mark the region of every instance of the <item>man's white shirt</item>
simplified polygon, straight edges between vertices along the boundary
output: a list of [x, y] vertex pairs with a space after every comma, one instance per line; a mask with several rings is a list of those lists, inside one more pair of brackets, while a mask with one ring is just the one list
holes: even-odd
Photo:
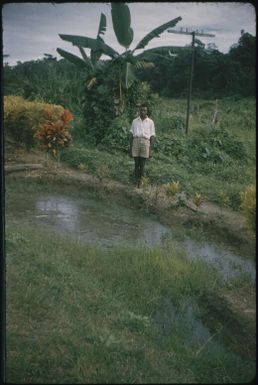
[[147, 117], [142, 121], [143, 120], [139, 117], [138, 117], [133, 120], [130, 131], [133, 135], [133, 137], [143, 137], [147, 139], [150, 139], [151, 136], [155, 136], [155, 128], [153, 120], [148, 117]]

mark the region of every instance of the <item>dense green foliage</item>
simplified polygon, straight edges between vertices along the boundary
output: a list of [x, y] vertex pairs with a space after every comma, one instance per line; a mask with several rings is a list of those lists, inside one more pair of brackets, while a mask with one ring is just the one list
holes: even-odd
[[81, 113], [85, 86], [85, 72], [76, 70], [75, 66], [65, 60], [58, 61], [50, 55], [46, 55], [44, 59], [40, 60], [24, 62], [25, 63], [18, 62], [16, 66], [12, 67], [8, 65], [4, 65], [4, 95], [17, 95], [29, 100], [40, 100], [52, 104], [60, 105], [71, 110], [75, 113]]
[[[209, 97], [209, 98], [231, 96], [255, 96], [255, 68], [256, 60], [255, 51], [256, 37], [243, 32], [237, 44], [233, 45], [227, 54], [220, 53], [215, 46], [211, 44], [206, 47], [199, 43], [196, 48], [193, 87], [193, 95], [200, 98]], [[12, 94], [19, 95], [29, 99], [36, 99], [41, 98], [50, 103], [59, 104], [75, 109], [82, 100], [86, 79], [86, 72], [78, 71], [74, 65], [64, 60], [58, 60], [48, 55], [42, 60], [19, 63], [13, 67], [4, 65], [4, 95]], [[191, 51], [186, 47], [177, 51], [178, 57], [174, 59], [168, 56], [154, 56], [149, 53], [149, 57], [155, 64], [155, 68], [143, 69], [139, 68], [138, 73], [140, 80], [149, 82], [153, 91], [162, 95], [175, 97], [179, 98], [186, 95]]]
[[[119, 116], [123, 119], [128, 118], [132, 120], [138, 101], [142, 102], [141, 84], [135, 75], [135, 71], [140, 68], [152, 67], [153, 63], [146, 61], [144, 56], [149, 50], [136, 55], [134, 52], [145, 47], [153, 38], [157, 37], [167, 29], [176, 25], [182, 18], [178, 17], [163, 24], [151, 31], [137, 44], [133, 50], [128, 50], [133, 40], [134, 32], [131, 26], [131, 16], [129, 6], [125, 3], [115, 3], [111, 2], [111, 10], [113, 29], [117, 40], [126, 50], [121, 54], [105, 43], [104, 39], [100, 35], [104, 35], [106, 30], [106, 16], [101, 14], [98, 31], [97, 38], [66, 34], [59, 34], [60, 38], [78, 47], [80, 51], [82, 58], [57, 47], [57, 52], [63, 57], [77, 66], [78, 70], [85, 69], [87, 74], [83, 113], [85, 118], [85, 129], [88, 140], [94, 144], [98, 144], [104, 141], [107, 143], [107, 138], [110, 137], [110, 126], [112, 127], [114, 118]], [[111, 58], [104, 63], [100, 60], [103, 53]], [[86, 55], [85, 48], [90, 49], [90, 58]], [[151, 96], [149, 91], [149, 95], [143, 95], [150, 100]]]
[[[123, 94], [123, 105], [127, 107], [123, 109], [123, 113], [117, 113], [115, 109], [116, 105], [114, 103], [114, 93], [120, 93], [117, 89], [116, 82], [113, 80], [119, 77], [119, 73], [123, 62], [120, 67], [116, 66], [108, 65], [108, 70], [97, 74], [97, 82], [95, 86], [85, 90], [83, 102], [83, 112], [85, 128], [85, 136], [91, 143], [98, 144], [104, 141], [107, 145], [108, 138], [121, 135], [116, 130], [117, 122], [119, 119], [126, 123], [125, 127], [129, 127], [131, 121], [137, 114], [137, 106], [144, 100], [148, 100], [151, 107], [155, 98], [150, 88], [146, 83], [142, 83], [138, 80], [133, 83], [128, 90], [122, 82], [120, 86]], [[119, 146], [119, 138], [117, 143]]]
[[[240, 39], [230, 50], [228, 54], [221, 54], [212, 44], [206, 48], [201, 43], [197, 42], [193, 90], [193, 97], [190, 114], [190, 131], [188, 136], [185, 135], [186, 91], [190, 61], [190, 52], [188, 48], [179, 50], [177, 58], [153, 56], [149, 50], [149, 59], [155, 61], [156, 68], [142, 71], [140, 66], [136, 72], [138, 79], [127, 89], [125, 80], [115, 84], [113, 80], [119, 78], [125, 62], [117, 58], [117, 66], [110, 65], [110, 61], [98, 61], [91, 73], [83, 69], [78, 71], [75, 65], [68, 62], [64, 59], [58, 61], [49, 54], [42, 60], [19, 63], [13, 67], [4, 65], [4, 95], [20, 95], [29, 100], [39, 100], [60, 105], [71, 110], [74, 116], [74, 127], [71, 131], [73, 139], [73, 146], [62, 154], [62, 159], [77, 167], [81, 165], [93, 174], [100, 167], [99, 163], [104, 163], [109, 170], [107, 174], [116, 179], [127, 183], [133, 167], [132, 162], [127, 156], [128, 146], [128, 132], [132, 120], [137, 113], [137, 105], [144, 100], [148, 102], [151, 115], [155, 122], [157, 134], [153, 158], [146, 168], [147, 176], [151, 184], [161, 184], [179, 181], [183, 189], [191, 196], [196, 192], [202, 193], [210, 200], [238, 209], [240, 205], [240, 193], [249, 185], [253, 183], [255, 175], [255, 105], [253, 97], [255, 93], [254, 73], [255, 69], [255, 37], [242, 31]], [[126, 107], [118, 117], [114, 108], [114, 95], [122, 93]], [[160, 98], [157, 94], [175, 96], [177, 98]], [[217, 95], [222, 96], [218, 100], [214, 100]], [[183, 99], [177, 96], [184, 95]], [[121, 86], [121, 91], [116, 84]]]
[[[193, 97], [198, 97], [202, 98], [206, 97], [211, 98], [236, 95], [241, 96], [255, 96], [256, 92], [255, 81], [256, 49], [256, 38], [248, 33], [242, 32], [237, 44], [232, 45], [228, 53], [224, 54], [219, 51], [214, 44], [210, 44], [206, 47], [198, 40], [196, 44], [193, 83]], [[152, 89], [162, 95], [179, 98], [187, 95], [189, 68], [191, 61], [191, 49], [190, 47], [183, 49], [173, 49], [178, 56], [172, 59], [168, 54], [165, 58], [152, 56], [148, 57], [155, 63], [156, 68], [140, 72], [140, 79], [150, 82]]]

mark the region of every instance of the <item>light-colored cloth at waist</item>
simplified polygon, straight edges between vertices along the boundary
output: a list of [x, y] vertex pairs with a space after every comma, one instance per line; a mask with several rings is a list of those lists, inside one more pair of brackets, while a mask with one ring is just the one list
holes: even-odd
[[146, 138], [140, 137], [134, 137], [133, 139], [132, 152], [132, 156], [135, 157], [149, 158], [150, 140]]
[[144, 138], [142, 139], [150, 140], [150, 139], [144, 136], [136, 136], [132, 137], [135, 139], [136, 138]]

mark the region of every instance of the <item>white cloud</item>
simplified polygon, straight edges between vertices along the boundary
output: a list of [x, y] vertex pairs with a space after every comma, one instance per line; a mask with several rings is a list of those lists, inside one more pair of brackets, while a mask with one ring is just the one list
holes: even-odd
[[[4, 53], [11, 55], [8, 62], [14, 64], [17, 60], [24, 61], [42, 57], [45, 52], [58, 56], [55, 49], [59, 47], [78, 54], [78, 49], [60, 39], [58, 35], [60, 33], [80, 35], [92, 37], [96, 37], [101, 11], [107, 16], [107, 30], [105, 36], [105, 42], [121, 53], [125, 50], [120, 46], [115, 37], [112, 26], [111, 9], [109, 3], [11, 3], [3, 5], [3, 41]], [[182, 16], [182, 21], [178, 22], [175, 28], [187, 27], [191, 30], [199, 29], [217, 35], [213, 38], [200, 38], [205, 43], [214, 42], [220, 51], [227, 52], [232, 44], [237, 43], [242, 29], [254, 35], [256, 31], [255, 24], [255, 9], [251, 4], [230, 2], [222, 3], [210, 2], [204, 3], [196, 2], [188, 3], [164, 2], [150, 3], [139, 2], [128, 4], [131, 12], [131, 24], [134, 31], [134, 39], [130, 48], [134, 48], [145, 35], [158, 26], [178, 16]], [[162, 45], [172, 45], [183, 46], [191, 42], [191, 36], [182, 36], [164, 32], [159, 38], [155, 38], [148, 44], [146, 48], [156, 47]]]

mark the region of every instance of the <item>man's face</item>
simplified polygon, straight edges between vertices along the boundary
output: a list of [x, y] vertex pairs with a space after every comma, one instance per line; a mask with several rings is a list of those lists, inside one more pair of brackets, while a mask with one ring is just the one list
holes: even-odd
[[147, 117], [147, 107], [140, 107], [140, 116], [143, 120], [144, 119]]

